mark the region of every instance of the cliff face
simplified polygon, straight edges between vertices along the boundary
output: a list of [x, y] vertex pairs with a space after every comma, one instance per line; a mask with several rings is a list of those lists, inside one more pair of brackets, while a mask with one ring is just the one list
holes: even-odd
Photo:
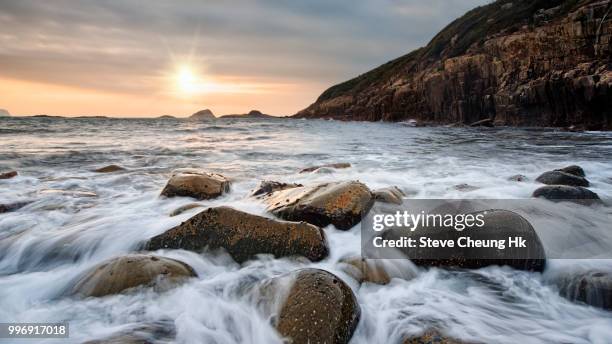
[[612, 129], [612, 70], [611, 66], [612, 0], [504, 0], [474, 9], [445, 28], [425, 47], [392, 61], [356, 78], [332, 87], [323, 93], [314, 104], [299, 112], [295, 117], [316, 118], [331, 118], [343, 120], [396, 121], [411, 119], [439, 123], [470, 123], [489, 118], [499, 125], [528, 126], [567, 126], [574, 125], [590, 129]]

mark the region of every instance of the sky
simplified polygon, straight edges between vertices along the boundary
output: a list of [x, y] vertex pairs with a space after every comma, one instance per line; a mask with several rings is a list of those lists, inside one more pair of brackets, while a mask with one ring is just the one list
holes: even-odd
[[151, 117], [165, 115], [184, 117], [207, 107], [217, 115], [243, 113], [255, 108], [271, 115], [291, 115], [308, 106], [328, 87], [356, 76], [427, 43], [440, 29], [470, 9], [490, 1], [486, 0], [293, 0], [284, 1], [258, 0], [0, 0], [0, 106], [15, 115], [102, 115], [118, 117]]

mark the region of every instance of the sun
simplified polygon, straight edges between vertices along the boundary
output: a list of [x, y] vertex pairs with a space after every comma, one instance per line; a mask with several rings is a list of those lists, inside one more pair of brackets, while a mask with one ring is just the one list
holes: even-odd
[[199, 78], [197, 74], [191, 66], [187, 65], [182, 65], [177, 68], [175, 79], [177, 88], [182, 94], [189, 95], [199, 93], [200, 89], [200, 82]]

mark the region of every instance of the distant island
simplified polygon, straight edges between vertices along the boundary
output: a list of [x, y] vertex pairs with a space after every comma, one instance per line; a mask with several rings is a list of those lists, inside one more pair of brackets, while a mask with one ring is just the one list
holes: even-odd
[[199, 111], [190, 116], [189, 119], [196, 120], [205, 120], [214, 119], [216, 118], [211, 110], [207, 109], [206, 109]]
[[163, 115], [156, 118], [160, 119], [176, 119], [176, 117], [169, 115]]
[[0, 117], [8, 117], [12, 116], [10, 115], [9, 111], [8, 111], [4, 109], [0, 109]]
[[249, 113], [245, 114], [231, 114], [222, 116], [219, 118], [275, 118], [275, 116], [268, 115], [261, 112], [257, 110], [251, 110]]
[[109, 119], [110, 117], [99, 115], [96, 115], [92, 116], [77, 116], [73, 118], [84, 119]]

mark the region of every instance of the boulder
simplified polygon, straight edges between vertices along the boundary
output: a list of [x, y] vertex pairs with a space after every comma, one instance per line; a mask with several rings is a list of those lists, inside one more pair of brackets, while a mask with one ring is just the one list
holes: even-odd
[[313, 172], [322, 168], [342, 169], [351, 167], [351, 163], [335, 163], [331, 164], [328, 164], [316, 166], [314, 166], [302, 169], [299, 173], [302, 173]]
[[529, 179], [525, 176], [521, 174], [516, 174], [518, 175], [515, 175], [508, 177], [508, 181], [523, 182], [528, 180]]
[[153, 250], [170, 248], [200, 251], [206, 248], [214, 249], [223, 248], [238, 262], [243, 262], [259, 254], [271, 254], [278, 257], [298, 255], [303, 256], [313, 261], [319, 261], [327, 257], [329, 251], [323, 229], [303, 222], [292, 222], [280, 221], [246, 213], [229, 207], [217, 207], [206, 209], [183, 223], [149, 240], [145, 246], [147, 250]]
[[324, 183], [313, 187], [298, 187], [274, 192], [263, 198], [268, 207], [267, 210], [280, 218], [291, 221], [304, 221], [322, 227], [332, 224], [340, 230], [348, 230], [361, 221], [361, 217], [367, 213], [373, 203], [373, 195], [366, 185], [356, 181]]
[[587, 187], [591, 184], [585, 178], [581, 177], [568, 173], [560, 171], [548, 171], [539, 176], [536, 180], [541, 183], [549, 185], [557, 185], [578, 186]]
[[389, 283], [392, 278], [399, 278], [407, 280], [412, 279], [416, 274], [409, 262], [399, 259], [367, 259], [357, 256], [342, 258], [339, 263], [340, 269], [360, 283], [366, 282], [384, 285]]
[[596, 203], [601, 203], [600, 197], [594, 192], [582, 187], [576, 186], [552, 185], [544, 186], [537, 189], [533, 192], [532, 197], [539, 198], [539, 197], [554, 201], [569, 201], [580, 204], [589, 205]]
[[182, 206], [176, 209], [169, 214], [170, 217], [178, 216], [186, 211], [196, 208], [200, 207], [204, 207], [204, 205], [197, 203], [191, 203]]
[[403, 197], [406, 197], [405, 193], [396, 186], [381, 188], [373, 191], [374, 199], [381, 202], [401, 205], [403, 202]]
[[289, 338], [292, 343], [333, 343], [337, 344], [348, 343], [351, 338], [360, 318], [360, 309], [355, 296], [349, 286], [338, 277], [326, 271], [317, 269], [303, 269], [294, 273], [294, 280], [286, 300], [280, 311], [277, 327], [278, 332], [284, 337]]
[[588, 271], [577, 275], [565, 276], [557, 281], [561, 295], [573, 301], [577, 301], [608, 310], [612, 310], [612, 274], [608, 272]]
[[267, 195], [273, 192], [292, 188], [304, 186], [302, 184], [290, 183], [286, 183], [274, 181], [262, 181], [258, 187], [252, 191], [251, 196], [255, 197]]
[[200, 170], [192, 169], [179, 169], [174, 172], [161, 193], [162, 196], [171, 197], [181, 196], [184, 197], [192, 197], [201, 200], [212, 199], [220, 196], [229, 191], [230, 181], [220, 174], [208, 173]]
[[577, 165], [573, 165], [558, 169], [554, 170], [567, 173], [580, 177], [584, 177], [586, 176], [584, 171], [583, 168]]
[[93, 172], [102, 173], [109, 173], [121, 171], [125, 170], [126, 169], [122, 167], [117, 165], [112, 164], [114, 165], [110, 165], [93, 170]]
[[129, 289], [141, 286], [150, 287], [160, 291], [165, 290], [192, 277], [198, 277], [193, 269], [188, 265], [180, 261], [168, 258], [142, 254], [132, 254], [115, 258], [102, 263], [94, 268], [79, 279], [72, 289], [71, 294], [83, 297], [99, 297], [121, 293]]
[[438, 331], [434, 329], [425, 331], [423, 334], [416, 336], [411, 336], [403, 341], [403, 344], [469, 344], [466, 342], [460, 341], [443, 335]]
[[17, 171], [8, 171], [10, 172], [0, 173], [0, 179], [8, 179], [16, 177], [18, 175]]
[[[511, 211], [495, 209], [469, 213], [475, 217], [482, 215], [483, 227], [467, 228], [463, 231], [458, 231], [451, 227], [444, 227], [440, 225], [420, 226], [414, 231], [398, 228], [388, 230], [382, 234], [383, 239], [394, 240], [412, 238], [419, 244], [421, 236], [446, 242], [451, 240], [456, 243], [459, 238], [468, 236], [473, 240], [481, 240], [489, 243], [493, 240], [504, 239], [506, 247], [502, 250], [492, 247], [458, 247], [457, 243], [454, 247], [432, 247], [398, 248], [399, 251], [412, 260], [414, 264], [421, 266], [454, 267], [476, 269], [492, 265], [509, 266], [516, 269], [532, 271], [543, 271], [546, 260], [544, 248], [537, 234], [531, 224], [520, 215]], [[508, 247], [508, 237], [522, 237], [526, 242], [526, 248]], [[444, 212], [436, 212], [441, 215]]]

